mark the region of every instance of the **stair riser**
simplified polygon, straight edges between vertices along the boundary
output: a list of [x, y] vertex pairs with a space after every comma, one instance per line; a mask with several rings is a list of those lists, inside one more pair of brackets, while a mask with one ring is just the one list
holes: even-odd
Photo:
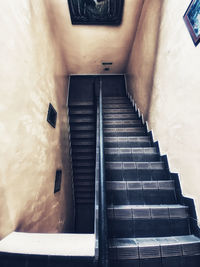
[[108, 123], [110, 124], [104, 124], [104, 129], [109, 128], [122, 128], [127, 127], [125, 128], [130, 127], [130, 128], [135, 127], [139, 127], [143, 125], [141, 121], [135, 121], [134, 123], [120, 124], [115, 123], [117, 124], [112, 123], [114, 124]]
[[137, 259], [123, 259], [113, 260], [111, 255], [110, 257], [110, 264], [111, 266], [120, 267], [199, 267], [200, 257], [200, 256], [187, 256], [167, 257], [159, 257], [155, 258], [139, 259], [139, 255]]
[[118, 154], [120, 155], [114, 154], [105, 154], [105, 159], [106, 161], [110, 161], [115, 162], [115, 161], [138, 162], [145, 162], [154, 161], [158, 161], [160, 160], [160, 156], [157, 154]]
[[103, 119], [104, 117], [104, 123], [111, 120], [125, 120], [123, 121], [130, 120], [134, 120], [139, 119], [138, 114], [104, 114]]
[[134, 148], [138, 147], [136, 148], [142, 147], [140, 148], [145, 147], [143, 148], [147, 147], [151, 147], [151, 145], [152, 145], [150, 141], [145, 141], [147, 142], [142, 141], [140, 142], [105, 142], [104, 145], [105, 148], [119, 148], [117, 147], [123, 148], [136, 147]]
[[106, 177], [107, 181], [149, 181], [164, 180], [168, 180], [169, 178], [169, 174], [167, 171], [161, 170], [116, 170], [112, 169], [110, 170], [106, 170]]
[[146, 190], [142, 189], [140, 190], [107, 190], [107, 202], [110, 206], [111, 204], [116, 205], [149, 205], [168, 204], [175, 204], [177, 203], [175, 193], [173, 190]]
[[152, 237], [177, 236], [186, 235], [190, 234], [189, 229], [189, 223], [188, 219], [135, 219], [137, 220], [132, 219], [120, 220], [112, 219], [108, 218], [109, 232], [109, 236], [113, 238], [128, 238], [132, 237], [133, 238]]
[[121, 131], [116, 132], [112, 131], [114, 132], [106, 132], [104, 129], [104, 136], [107, 137], [125, 137], [140, 136], [145, 136], [146, 134], [146, 132], [141, 130], [141, 131], [124, 132], [119, 132]]

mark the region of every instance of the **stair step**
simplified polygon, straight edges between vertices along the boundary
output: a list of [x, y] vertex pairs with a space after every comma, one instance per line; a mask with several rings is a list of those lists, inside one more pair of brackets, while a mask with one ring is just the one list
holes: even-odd
[[113, 98], [103, 97], [103, 104], [107, 103], [111, 104], [124, 103], [128, 103], [129, 105], [130, 102], [128, 98], [127, 97], [119, 98]]
[[93, 160], [94, 161], [95, 160], [95, 156], [96, 156], [93, 152], [92, 154], [90, 153], [81, 154], [83, 153], [73, 153], [73, 159], [74, 161], [79, 160], [87, 160], [88, 161]]
[[92, 108], [84, 107], [86, 108], [82, 107], [81, 108], [79, 107], [71, 107], [69, 111], [69, 115], [71, 116], [72, 115], [82, 115], [80, 116], [85, 115], [94, 115], [95, 113], [94, 109]]
[[138, 114], [136, 113], [132, 114], [104, 114], [103, 116], [104, 120], [104, 124], [107, 120], [130, 120], [139, 119]]
[[84, 116], [70, 116], [70, 123], [74, 123], [72, 124], [77, 123], [95, 123], [96, 119], [93, 115], [89, 116], [90, 115], [86, 115]]
[[149, 136], [139, 136], [129, 137], [123, 136], [125, 137], [104, 137], [104, 140], [105, 148], [108, 147], [118, 147], [122, 148], [131, 147], [148, 147], [152, 146], [152, 144], [151, 140]]
[[91, 175], [91, 173], [78, 173], [74, 174], [74, 181], [94, 181], [94, 171]]
[[104, 136], [107, 137], [125, 137], [138, 136], [142, 136], [146, 135], [146, 129], [143, 127], [128, 127], [124, 128], [104, 128]]
[[109, 180], [122, 180], [137, 181], [162, 180], [169, 180], [169, 170], [165, 168], [165, 164], [162, 162], [107, 162], [105, 163], [106, 169], [106, 179]]
[[69, 106], [69, 107], [80, 106], [84, 106], [88, 107], [89, 106], [94, 106], [94, 105], [93, 101], [70, 101]]
[[90, 146], [93, 147], [89, 149], [91, 149], [96, 146], [95, 145], [95, 144], [94, 140], [89, 139], [85, 139], [79, 140], [75, 139], [73, 140], [72, 138], [71, 142], [72, 140], [72, 149], [73, 151], [74, 147], [79, 146], [75, 149], [81, 149], [81, 148]]
[[74, 155], [75, 153], [79, 154], [80, 152], [80, 155], [85, 154], [89, 154], [87, 153], [91, 154], [95, 154], [95, 148], [82, 147], [80, 148], [74, 148], [73, 151]]
[[81, 132], [75, 131], [77, 132], [72, 132], [71, 135], [71, 139], [94, 139], [95, 142], [96, 134], [94, 131], [88, 132]]
[[103, 113], [106, 114], [134, 114], [134, 110], [131, 106], [130, 108], [113, 109], [113, 108], [108, 109], [108, 108], [103, 110]]
[[88, 174], [86, 175], [90, 174], [94, 175], [95, 170], [93, 169], [95, 168], [83, 167], [78, 167], [80, 168], [75, 168], [74, 167], [73, 172], [75, 176], [78, 174]]
[[200, 260], [200, 239], [192, 235], [188, 235], [184, 236], [172, 236], [168, 237], [146, 238], [114, 238], [110, 240], [109, 251], [109, 256], [111, 260], [115, 261], [119, 260], [121, 265], [116, 266], [134, 266], [142, 266], [138, 263], [142, 264], [142, 260], [146, 261], [146, 266], [179, 267], [177, 266], [186, 267], [198, 267]]
[[83, 193], [87, 193], [85, 194], [89, 193], [90, 195], [90, 193], [94, 194], [94, 185], [92, 186], [87, 186], [89, 185], [85, 186], [76, 186], [75, 189], [75, 194]]
[[75, 200], [76, 204], [94, 204], [94, 198], [87, 199], [83, 198], [78, 198]]
[[95, 131], [96, 129], [96, 128], [94, 124], [89, 124], [89, 123], [85, 125], [78, 125], [80, 124], [76, 125], [72, 125], [74, 124], [70, 125], [71, 133], [72, 137], [73, 135], [73, 131]]
[[93, 160], [82, 159], [80, 160], [74, 160], [73, 158], [73, 168], [86, 167], [94, 168], [95, 162], [94, 158]]
[[103, 102], [103, 107], [104, 111], [106, 109], [119, 109], [128, 108], [132, 108], [132, 110], [134, 110], [132, 104], [130, 102], [122, 103], [107, 103]]
[[115, 205], [124, 205], [128, 204], [139, 205], [145, 204], [149, 205], [164, 204], [176, 204], [177, 202], [176, 198], [175, 191], [174, 181], [170, 180], [166, 181], [136, 181], [132, 182], [128, 181], [106, 181], [106, 188], [108, 193], [107, 196], [107, 203]]
[[189, 223], [188, 207], [179, 205], [117, 205], [107, 206], [108, 215], [109, 235], [112, 237], [155, 237], [179, 235], [185, 235], [190, 234]]
[[132, 128], [138, 126], [142, 126], [142, 121], [138, 119], [136, 120], [108, 120], [104, 121], [104, 125], [103, 123], [104, 128], [121, 128], [128, 127]]
[[158, 152], [157, 148], [151, 147], [147, 148], [105, 148], [105, 157], [106, 161], [131, 161], [135, 162], [137, 161], [141, 162], [150, 161], [156, 161], [160, 160], [160, 156]]

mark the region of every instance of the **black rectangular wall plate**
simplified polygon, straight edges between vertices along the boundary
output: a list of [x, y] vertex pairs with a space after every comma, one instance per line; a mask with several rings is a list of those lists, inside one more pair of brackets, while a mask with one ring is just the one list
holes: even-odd
[[51, 126], [55, 128], [56, 127], [57, 113], [55, 109], [54, 108], [50, 102], [49, 105], [47, 117], [47, 120]]
[[62, 174], [62, 170], [58, 169], [57, 171], [56, 169], [55, 183], [54, 190], [54, 194], [59, 191], [60, 191], [61, 187], [61, 182]]

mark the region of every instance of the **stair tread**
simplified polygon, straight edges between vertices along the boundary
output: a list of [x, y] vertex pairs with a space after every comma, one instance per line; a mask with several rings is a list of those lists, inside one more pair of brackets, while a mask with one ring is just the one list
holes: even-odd
[[162, 181], [163, 180], [159, 181], [119, 181], [106, 181], [106, 184], [107, 190], [147, 190], [173, 190], [175, 189], [174, 182], [175, 181], [170, 180], [166, 181], [168, 180]]
[[129, 147], [125, 148], [105, 148], [105, 154], [158, 154], [157, 148], [152, 147], [144, 148], [136, 148]]
[[200, 239], [193, 235], [186, 235], [182, 236], [157, 237], [153, 238], [113, 238], [110, 240], [109, 249], [116, 258], [117, 259], [143, 259], [163, 257], [187, 256], [200, 255]]
[[165, 166], [163, 162], [106, 162], [106, 168], [113, 169], [146, 169], [152, 170], [153, 169], [165, 169]]

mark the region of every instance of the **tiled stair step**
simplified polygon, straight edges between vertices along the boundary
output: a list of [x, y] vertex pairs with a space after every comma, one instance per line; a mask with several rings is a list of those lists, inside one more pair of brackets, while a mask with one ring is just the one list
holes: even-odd
[[125, 137], [136, 136], [142, 136], [146, 135], [146, 129], [143, 127], [133, 127], [129, 128], [104, 128], [104, 136], [106, 137], [110, 136], [111, 138], [111, 136], [116, 137], [120, 137], [127, 136]]
[[149, 136], [135, 136], [133, 137], [104, 137], [104, 144], [105, 148], [108, 147], [117, 147], [121, 148], [132, 147], [148, 147], [152, 146], [152, 144], [151, 140]]
[[72, 115], [81, 115], [79, 116], [88, 115], [95, 115], [95, 111], [94, 108], [82, 107], [71, 107], [69, 111], [69, 115], [71, 116]]
[[85, 139], [83, 138], [88, 139], [94, 139], [95, 142], [96, 135], [94, 131], [84, 131], [78, 132], [80, 131], [74, 131], [73, 133], [72, 131], [71, 138], [72, 139], [77, 139], [81, 138], [79, 139]]
[[189, 222], [188, 211], [188, 207], [179, 205], [114, 205], [107, 207], [108, 215], [109, 235], [113, 237], [155, 237], [179, 235], [185, 235], [190, 234]]
[[[95, 200], [94, 198], [77, 198], [75, 201], [76, 204], [94, 204]], [[79, 266], [81, 266], [80, 264]]]
[[169, 180], [169, 172], [165, 167], [164, 163], [162, 162], [107, 162], [105, 163], [106, 169], [106, 176], [107, 180], [123, 180], [136, 181], [163, 180]]
[[86, 167], [81, 167], [77, 168], [73, 168], [73, 173], [75, 177], [77, 174], [81, 174], [92, 175], [90, 174], [94, 175], [95, 171], [94, 168]]
[[79, 160], [74, 160], [73, 158], [73, 166], [74, 168], [85, 167], [94, 167], [95, 163], [95, 162], [94, 158], [93, 160], [87, 160], [83, 159]]
[[104, 121], [104, 128], [119, 128], [130, 127], [141, 126], [143, 125], [141, 120], [139, 119], [135, 120], [108, 120]]
[[83, 182], [86, 181], [84, 182], [89, 181], [94, 181], [94, 173], [96, 172], [91, 172], [93, 173], [78, 173], [74, 174], [74, 181], [81, 181]]
[[93, 180], [89, 180], [83, 181], [85, 180], [78, 180], [80, 179], [76, 180], [75, 178], [74, 182], [77, 186], [78, 187], [88, 187], [86, 186], [90, 187], [94, 187], [95, 186], [95, 182], [93, 178]]
[[88, 148], [89, 146], [91, 150], [94, 146], [94, 141], [90, 139], [84, 139], [82, 140], [72, 140], [72, 149], [80, 149], [82, 148], [83, 150], [83, 147], [87, 147]]
[[160, 156], [158, 152], [157, 148], [151, 147], [147, 148], [105, 148], [105, 157], [106, 161], [129, 161], [134, 162], [139, 161], [137, 162], [154, 161], [158, 161], [160, 160]]
[[80, 106], [80, 107], [84, 106], [88, 107], [89, 106], [94, 106], [94, 105], [93, 101], [87, 101], [83, 102], [83, 101], [78, 102], [80, 101], [76, 101], [72, 102], [72, 100], [69, 104], [69, 107], [75, 107]]
[[116, 109], [112, 109], [114, 108], [109, 109], [107, 108], [108, 109], [103, 109], [103, 114], [134, 114], [134, 110], [131, 106], [130, 108], [125, 108], [121, 109], [123, 108], [119, 109], [120, 108]]
[[134, 113], [132, 114], [104, 114], [103, 119], [104, 117], [104, 123], [108, 120], [130, 120], [139, 119], [138, 114]]
[[70, 117], [70, 123], [95, 123], [96, 119], [95, 116], [91, 115], [85, 115], [79, 116], [73, 115], [71, 116]]
[[106, 109], [119, 109], [128, 108], [132, 108], [134, 110], [132, 105], [129, 101], [129, 103], [114, 103], [116, 104], [112, 103], [113, 104], [109, 103], [105, 103], [104, 101], [103, 106], [104, 111]]
[[74, 148], [73, 151], [74, 155], [76, 153], [81, 155], [85, 154], [83, 155], [88, 154], [95, 154], [95, 148], [85, 147], [81, 147], [83, 148]]
[[73, 160], [89, 160], [87, 161], [91, 160], [95, 160], [95, 154], [93, 153], [84, 153], [86, 154], [78, 153], [73, 153]]
[[114, 238], [110, 240], [109, 249], [109, 257], [112, 262], [113, 266], [122, 267], [138, 267], [142, 266], [151, 267], [199, 267], [200, 257], [200, 239], [192, 235], [188, 235], [184, 236], [172, 236], [168, 237], [148, 238]]
[[75, 193], [87, 193], [85, 194], [90, 193], [92, 193], [93, 195], [94, 191], [94, 185], [92, 186], [77, 186], [76, 184]]
[[71, 132], [72, 137], [73, 135], [73, 131], [94, 131], [95, 129], [95, 125], [93, 124], [82, 125], [76, 124], [78, 125], [72, 125], [70, 126]]
[[149, 205], [164, 204], [175, 204], [177, 203], [174, 184], [174, 181], [170, 180], [166, 181], [136, 181], [132, 182], [128, 181], [106, 181], [107, 195], [107, 203], [115, 205], [123, 205], [127, 204], [140, 205], [145, 204]]
[[127, 97], [115, 98], [103, 97], [103, 103], [115, 104], [120, 103], [130, 103], [130, 101]]
[[76, 201], [78, 199], [85, 199], [83, 200], [89, 199], [94, 200], [95, 196], [95, 195], [94, 191], [91, 192], [89, 191], [85, 192], [75, 192], [75, 197]]

